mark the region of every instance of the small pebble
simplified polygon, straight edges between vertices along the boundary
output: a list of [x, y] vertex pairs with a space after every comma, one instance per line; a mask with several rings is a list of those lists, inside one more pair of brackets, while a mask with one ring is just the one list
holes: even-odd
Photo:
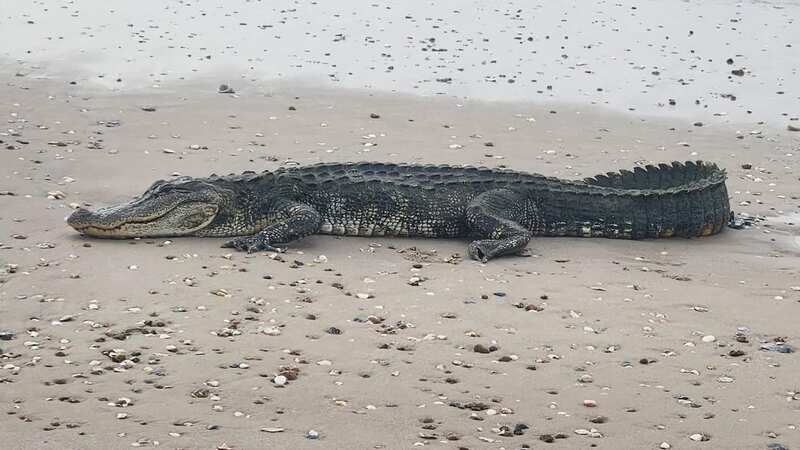
[[313, 439], [311, 440], [319, 439], [320, 435], [321, 434], [317, 431], [312, 429], [312, 430], [307, 431], [305, 435], [307, 439]]
[[690, 440], [699, 442], [702, 441], [706, 441], [710, 440], [710, 436], [709, 436], [705, 434], [698, 433], [696, 433], [689, 436]]

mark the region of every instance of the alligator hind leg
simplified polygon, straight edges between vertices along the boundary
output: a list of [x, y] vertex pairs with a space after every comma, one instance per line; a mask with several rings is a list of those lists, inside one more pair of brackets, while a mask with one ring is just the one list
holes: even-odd
[[233, 248], [251, 253], [263, 250], [282, 251], [281, 247], [291, 242], [317, 232], [321, 225], [321, 218], [319, 213], [312, 207], [306, 204], [294, 203], [284, 207], [280, 213], [284, 218], [268, 226], [258, 233], [252, 236], [245, 236], [234, 239], [223, 244], [222, 248]]
[[471, 258], [484, 262], [499, 256], [519, 253], [526, 247], [532, 235], [530, 231], [520, 224], [520, 220], [524, 217], [526, 200], [522, 194], [508, 189], [496, 189], [484, 193], [476, 197], [468, 206], [466, 214], [466, 222], [472, 234], [481, 238], [470, 243], [468, 249], [468, 253]]

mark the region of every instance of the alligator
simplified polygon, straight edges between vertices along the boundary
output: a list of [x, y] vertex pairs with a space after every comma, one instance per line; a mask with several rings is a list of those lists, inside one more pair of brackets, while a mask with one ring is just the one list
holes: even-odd
[[390, 236], [440, 238], [472, 238], [467, 253], [471, 258], [484, 262], [499, 256], [522, 253], [533, 236], [560, 236], [634, 239], [707, 236], [721, 232], [729, 220], [730, 210], [725, 171], [712, 162], [692, 161], [637, 167], [578, 180], [567, 180], [514, 170], [473, 167], [362, 162], [283, 167], [278, 170], [196, 178], [184, 176], [158, 181], [130, 202], [94, 210], [78, 208], [67, 219], [69, 225], [84, 235], [102, 238], [131, 238], [184, 236], [235, 237], [222, 246], [248, 252], [285, 250], [285, 245], [314, 233], [353, 236]]

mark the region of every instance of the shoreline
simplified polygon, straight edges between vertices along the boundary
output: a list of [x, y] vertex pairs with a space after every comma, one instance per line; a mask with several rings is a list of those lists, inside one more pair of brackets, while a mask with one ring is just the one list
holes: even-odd
[[[49, 75], [43, 74], [35, 75], [11, 69], [11, 62], [0, 60], [0, 74], [9, 79], [29, 78], [49, 83], [53, 89], [60, 84], [85, 94], [100, 95], [145, 96], [161, 94], [176, 94], [183, 91], [196, 94], [211, 93], [221, 84], [230, 85], [236, 91], [234, 96], [240, 96], [245, 93], [270, 97], [274, 92], [283, 93], [293, 89], [304, 93], [334, 97], [340, 95], [358, 97], [373, 97], [381, 99], [395, 99], [439, 101], [460, 104], [500, 105], [507, 108], [536, 109], [539, 113], [554, 109], [563, 109], [580, 114], [583, 109], [590, 114], [617, 117], [634, 121], [653, 121], [670, 123], [674, 126], [687, 126], [697, 122], [707, 126], [756, 129], [767, 127], [773, 132], [796, 133], [786, 129], [789, 124], [800, 128], [800, 116], [796, 117], [785, 114], [781, 119], [760, 120], [751, 116], [730, 116], [725, 112], [710, 112], [707, 104], [694, 112], [680, 112], [665, 105], [659, 109], [639, 111], [632, 109], [623, 110], [606, 103], [583, 103], [572, 101], [540, 99], [480, 98], [450, 94], [446, 92], [429, 93], [364, 87], [326, 85], [320, 78], [295, 76], [288, 78], [259, 78], [242, 74], [231, 76], [232, 69], [218, 68], [213, 72], [188, 78], [172, 79], [147, 85], [114, 87], [98, 80], [87, 72], [57, 70]], [[18, 62], [31, 65], [31, 70], [47, 70], [33, 63]], [[74, 80], [76, 84], [73, 89], [68, 85]], [[17, 73], [25, 75], [20, 78]]]

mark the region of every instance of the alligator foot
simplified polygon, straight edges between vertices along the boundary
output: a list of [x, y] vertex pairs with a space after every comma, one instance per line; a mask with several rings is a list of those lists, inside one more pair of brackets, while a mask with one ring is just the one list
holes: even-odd
[[730, 213], [729, 220], [727, 226], [730, 228], [738, 230], [746, 229], [754, 226], [760, 222], [766, 220], [765, 217], [757, 215], [753, 216], [749, 215], [745, 213], [741, 213], [737, 214], [732, 211]]
[[525, 249], [531, 237], [531, 233], [518, 222], [524, 205], [524, 197], [519, 193], [509, 189], [495, 189], [481, 194], [471, 201], [467, 210], [467, 224], [474, 236], [488, 238], [472, 241], [467, 249], [470, 257], [484, 263], [493, 258], [504, 255], [516, 254]]
[[489, 246], [492, 241], [484, 240], [486, 241], [474, 241], [469, 244], [468, 249], [468, 254], [472, 259], [480, 261], [484, 263], [488, 262], [491, 253], [493, 253]]
[[221, 248], [232, 248], [250, 253], [261, 251], [285, 252], [285, 249], [273, 246], [270, 243], [266, 236], [261, 233], [255, 235], [239, 237], [223, 244]]
[[224, 244], [222, 248], [233, 248], [250, 253], [264, 250], [278, 252], [285, 251], [278, 245], [287, 245], [296, 240], [314, 233], [319, 229], [321, 220], [319, 213], [309, 206], [304, 204], [291, 202], [283, 206], [284, 211], [287, 216], [284, 220], [271, 224], [255, 235], [236, 238]]
[[468, 247], [468, 254], [472, 259], [480, 261], [484, 263], [497, 256], [513, 254], [522, 254], [526, 251], [525, 247], [531, 237], [527, 235], [519, 235], [504, 239], [496, 240], [492, 239], [478, 240], [471, 242]]

